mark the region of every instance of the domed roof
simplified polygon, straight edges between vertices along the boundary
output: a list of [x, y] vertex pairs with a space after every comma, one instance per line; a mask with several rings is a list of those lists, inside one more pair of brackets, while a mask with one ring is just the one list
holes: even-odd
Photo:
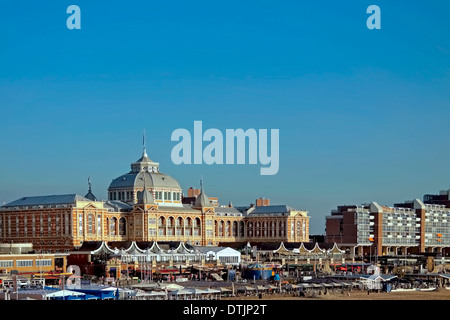
[[144, 148], [141, 158], [131, 164], [131, 172], [122, 175], [112, 181], [108, 190], [118, 188], [122, 189], [125, 188], [144, 188], [144, 173], [145, 177], [146, 187], [151, 189], [154, 188], [181, 189], [178, 181], [168, 175], [159, 172], [159, 163], [153, 162], [148, 156], [145, 147]]
[[140, 173], [132, 172], [128, 173], [121, 176], [113, 180], [110, 185], [108, 189], [117, 188], [144, 188], [144, 175], [145, 173], [146, 187], [149, 188], [158, 188], [177, 189], [181, 189], [181, 188], [177, 180], [168, 175], [164, 174], [145, 171], [138, 172]]

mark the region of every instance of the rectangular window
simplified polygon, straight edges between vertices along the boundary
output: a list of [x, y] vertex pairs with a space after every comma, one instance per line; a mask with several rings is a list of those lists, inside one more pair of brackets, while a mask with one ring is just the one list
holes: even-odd
[[28, 234], [27, 230], [28, 232], [27, 227], [27, 217], [28, 219], [27, 215], [24, 215], [24, 235], [26, 238]]
[[4, 261], [0, 261], [0, 268], [10, 268], [14, 267], [14, 264], [12, 260], [2, 260]]
[[17, 260], [16, 263], [16, 267], [32, 267], [33, 265], [33, 260]]
[[36, 260], [36, 267], [45, 267], [52, 266], [52, 260], [50, 259], [38, 259], [40, 260]]
[[35, 237], [36, 235], [36, 229], [35, 225], [36, 227], [35, 215], [33, 215], [32, 218], [32, 236]]
[[93, 223], [93, 216], [92, 214], [88, 214], [88, 223], [87, 221], [88, 227], [88, 234], [92, 234], [94, 229], [92, 228], [94, 228]]
[[56, 223], [56, 235], [59, 236], [60, 227], [59, 220], [59, 215], [56, 215], [55, 220], [56, 220], [55, 225]]
[[69, 229], [70, 226], [69, 221], [69, 213], [65, 213], [65, 215], [64, 220], [65, 220], [64, 224], [65, 232], [64, 230], [65, 234], [65, 235], [69, 235], [70, 234]]
[[101, 222], [101, 215], [98, 215], [97, 220], [97, 232], [98, 236], [101, 236], [102, 227]]
[[83, 219], [82, 214], [79, 214], [79, 234], [82, 235], [83, 233]]

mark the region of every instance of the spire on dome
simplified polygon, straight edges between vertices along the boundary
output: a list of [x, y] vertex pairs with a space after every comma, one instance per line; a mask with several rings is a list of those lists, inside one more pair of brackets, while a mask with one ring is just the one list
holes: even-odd
[[143, 145], [143, 152], [141, 158], [139, 159], [135, 162], [131, 164], [131, 172], [136, 172], [136, 173], [140, 172], [144, 170], [149, 170], [147, 171], [156, 173], [159, 172], [159, 163], [153, 162], [148, 156], [146, 150], [145, 134], [145, 130], [144, 129], [142, 145]]
[[148, 158], [146, 151], [145, 136], [145, 130], [144, 128], [143, 137], [143, 157], [147, 157]]
[[208, 197], [205, 193], [203, 189], [203, 176], [200, 181], [200, 189], [201, 189], [200, 193], [197, 197], [194, 203], [193, 207], [195, 208], [210, 207], [212, 206], [211, 202]]
[[85, 196], [85, 198], [86, 198], [92, 201], [97, 201], [97, 199], [93, 193], [92, 194], [92, 189], [91, 178], [89, 175], [88, 180], [88, 185], [89, 187], [88, 192]]

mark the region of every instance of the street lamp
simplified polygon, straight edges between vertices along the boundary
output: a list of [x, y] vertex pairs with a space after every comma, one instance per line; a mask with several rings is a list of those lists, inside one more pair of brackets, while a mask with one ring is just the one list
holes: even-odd
[[[370, 259], [370, 263], [372, 263], [371, 259], [371, 255], [372, 247], [374, 243], [374, 238], [370, 237], [367, 239], [371, 242], [371, 246], [369, 250]], [[377, 250], [376, 245], [375, 243], [375, 251]], [[376, 255], [376, 252], [373, 253]]]

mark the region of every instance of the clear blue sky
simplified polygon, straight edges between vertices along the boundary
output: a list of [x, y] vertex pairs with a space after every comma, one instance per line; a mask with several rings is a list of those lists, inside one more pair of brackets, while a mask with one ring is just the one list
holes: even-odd
[[[160, 164], [161, 171], [175, 177], [185, 190], [191, 186], [198, 187], [201, 174], [209, 196], [218, 196], [221, 203], [248, 204], [260, 196], [270, 198], [273, 204], [286, 204], [311, 211], [311, 234], [324, 233], [325, 218], [336, 205], [365, 203], [373, 201], [388, 205], [450, 188], [450, 36], [450, 1], [319, 1], [73, 1], [8, 1], [0, 5], [0, 200], [8, 202], [23, 196], [87, 192], [87, 177], [91, 175], [94, 192], [98, 198], [106, 198], [106, 189], [113, 178], [129, 171], [129, 165], [141, 156], [142, 131], [146, 130], [148, 155]], [[276, 176], [259, 176], [260, 165], [173, 165], [169, 154], [175, 143], [170, 141], [171, 132], [179, 127], [193, 131], [193, 120], [202, 120], [204, 129], [280, 129], [280, 170]], [[81, 7], [81, 30], [68, 30], [66, 9], [71, 3]], [[371, 3], [381, 7], [381, 30], [368, 30], [366, 9]]]

